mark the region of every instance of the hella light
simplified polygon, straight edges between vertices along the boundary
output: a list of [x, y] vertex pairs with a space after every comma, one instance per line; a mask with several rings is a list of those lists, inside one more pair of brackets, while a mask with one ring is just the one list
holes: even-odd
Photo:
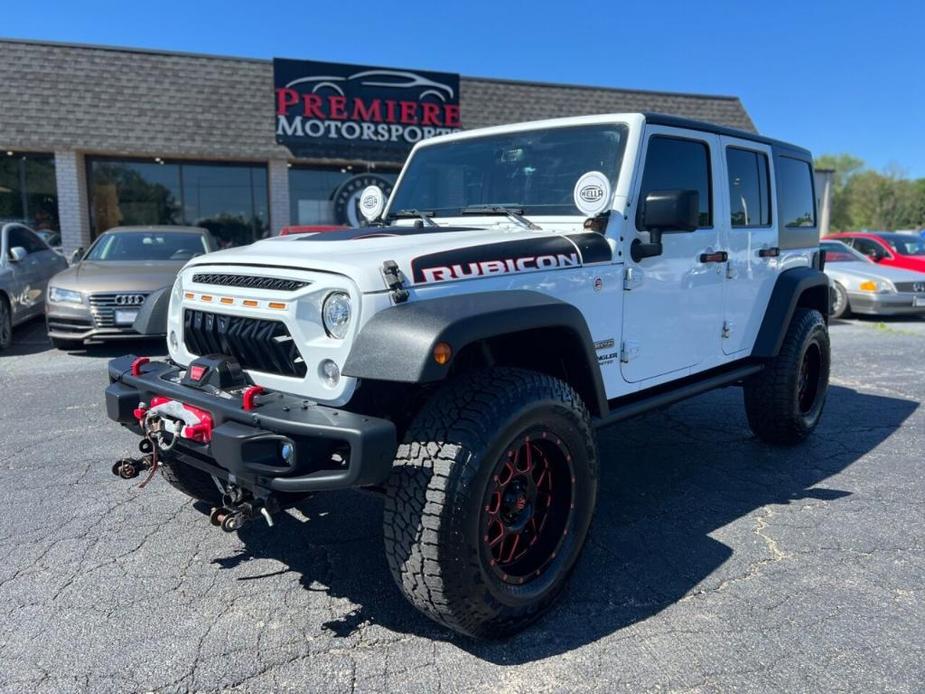
[[325, 358], [319, 365], [319, 375], [322, 381], [327, 387], [332, 388], [336, 387], [340, 378], [340, 373], [338, 365], [331, 360]]
[[322, 319], [325, 330], [331, 337], [342, 339], [346, 336], [351, 318], [351, 307], [349, 294], [337, 291], [327, 295], [322, 306]]
[[80, 292], [56, 287], [49, 287], [49, 301], [53, 303], [74, 303], [78, 304], [82, 303], [82, 296]]

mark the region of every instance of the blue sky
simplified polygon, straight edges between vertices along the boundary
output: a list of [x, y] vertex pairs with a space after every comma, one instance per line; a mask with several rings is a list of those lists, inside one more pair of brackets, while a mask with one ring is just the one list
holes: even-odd
[[809, 147], [815, 154], [850, 152], [877, 169], [896, 164], [912, 177], [925, 177], [925, 69], [925, 2], [777, 0], [773, 2], [607, 2], [535, 0], [531, 2], [353, 2], [165, 0], [146, 2], [10, 2], [3, 8], [0, 36], [105, 44], [268, 58], [278, 56], [449, 71], [472, 75], [658, 90], [739, 95], [761, 132]]

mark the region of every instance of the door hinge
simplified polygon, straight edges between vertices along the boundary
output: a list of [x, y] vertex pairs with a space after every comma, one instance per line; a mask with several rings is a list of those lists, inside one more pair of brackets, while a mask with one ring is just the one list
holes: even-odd
[[730, 321], [724, 321], [721, 335], [724, 340], [730, 338], [733, 331], [734, 324]]
[[643, 277], [641, 271], [635, 268], [629, 267], [624, 270], [624, 278], [623, 287], [625, 291], [629, 291], [641, 285]]
[[640, 349], [638, 341], [625, 341], [621, 343], [620, 359], [622, 363], [627, 363], [638, 356]]

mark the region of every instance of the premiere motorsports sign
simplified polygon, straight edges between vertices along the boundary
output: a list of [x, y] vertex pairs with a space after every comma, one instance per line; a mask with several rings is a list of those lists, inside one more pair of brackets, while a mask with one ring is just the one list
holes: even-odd
[[274, 59], [274, 81], [276, 100], [276, 141], [297, 156], [348, 159], [369, 159], [402, 161], [417, 141], [461, 129], [459, 106], [459, 76], [455, 74], [400, 70], [298, 60]]

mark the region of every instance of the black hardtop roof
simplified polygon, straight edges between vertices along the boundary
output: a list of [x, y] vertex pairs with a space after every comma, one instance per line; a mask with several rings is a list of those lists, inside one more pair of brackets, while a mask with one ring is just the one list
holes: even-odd
[[698, 130], [720, 135], [758, 142], [788, 153], [797, 155], [812, 162], [812, 155], [810, 151], [802, 147], [789, 143], [760, 135], [755, 133], [706, 122], [660, 113], [653, 113], [647, 112], [643, 114], [647, 123], [687, 129]]

